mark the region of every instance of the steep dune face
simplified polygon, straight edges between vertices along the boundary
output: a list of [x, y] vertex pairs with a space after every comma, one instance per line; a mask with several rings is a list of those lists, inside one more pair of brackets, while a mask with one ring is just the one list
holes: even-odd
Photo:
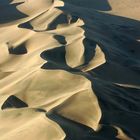
[[3, 140], [33, 139], [38, 140], [91, 140], [95, 139], [104, 140], [113, 140], [117, 139], [124, 140], [138, 140], [140, 137], [139, 129], [140, 117], [139, 115], [140, 107], [139, 99], [140, 87], [140, 41], [140, 32], [139, 11], [140, 5], [138, 0], [133, 1], [129, 0], [124, 1], [122, 0], [115, 1], [111, 0], [95, 0], [91, 1], [79, 0], [76, 1], [72, 0], [42, 0], [38, 1], [32, 0], [2, 0], [0, 6], [2, 9], [0, 15], [0, 104], [1, 108], [0, 115], [0, 139]]

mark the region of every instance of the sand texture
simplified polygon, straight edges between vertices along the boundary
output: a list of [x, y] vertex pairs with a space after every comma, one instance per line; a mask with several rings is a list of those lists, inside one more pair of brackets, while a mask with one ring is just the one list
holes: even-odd
[[0, 140], [140, 140], [140, 0], [0, 0], [0, 108]]

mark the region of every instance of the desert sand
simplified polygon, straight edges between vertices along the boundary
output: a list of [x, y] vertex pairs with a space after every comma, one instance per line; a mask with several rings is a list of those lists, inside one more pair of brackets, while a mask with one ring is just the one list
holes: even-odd
[[140, 13], [140, 0], [0, 0], [0, 107], [0, 140], [140, 140]]

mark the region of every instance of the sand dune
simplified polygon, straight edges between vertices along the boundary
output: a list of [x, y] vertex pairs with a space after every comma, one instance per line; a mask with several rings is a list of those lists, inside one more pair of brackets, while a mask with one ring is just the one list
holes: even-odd
[[140, 4], [139, 0], [116, 0], [61, 0], [1, 0], [0, 5], [0, 62], [0, 104], [1, 108], [0, 113], [0, 140], [32, 140], [100, 140], [139, 140], [140, 136], [140, 55], [140, 14]]

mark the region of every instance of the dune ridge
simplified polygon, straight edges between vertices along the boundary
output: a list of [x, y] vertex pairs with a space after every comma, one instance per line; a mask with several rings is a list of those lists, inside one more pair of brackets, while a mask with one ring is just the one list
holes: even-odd
[[77, 0], [42, 0], [38, 1], [32, 0], [2, 0], [0, 7], [2, 8], [0, 16], [0, 104], [1, 108], [0, 113], [0, 140], [16, 140], [20, 139], [33, 140], [91, 140], [95, 139], [102, 140], [138, 140], [140, 137], [140, 121], [139, 117], [140, 105], [139, 101], [140, 85], [140, 41], [140, 22], [139, 9], [140, 7], [139, 0], [126, 0], [125, 2], [122, 0], [115, 1], [111, 0], [95, 0], [91, 1]]

